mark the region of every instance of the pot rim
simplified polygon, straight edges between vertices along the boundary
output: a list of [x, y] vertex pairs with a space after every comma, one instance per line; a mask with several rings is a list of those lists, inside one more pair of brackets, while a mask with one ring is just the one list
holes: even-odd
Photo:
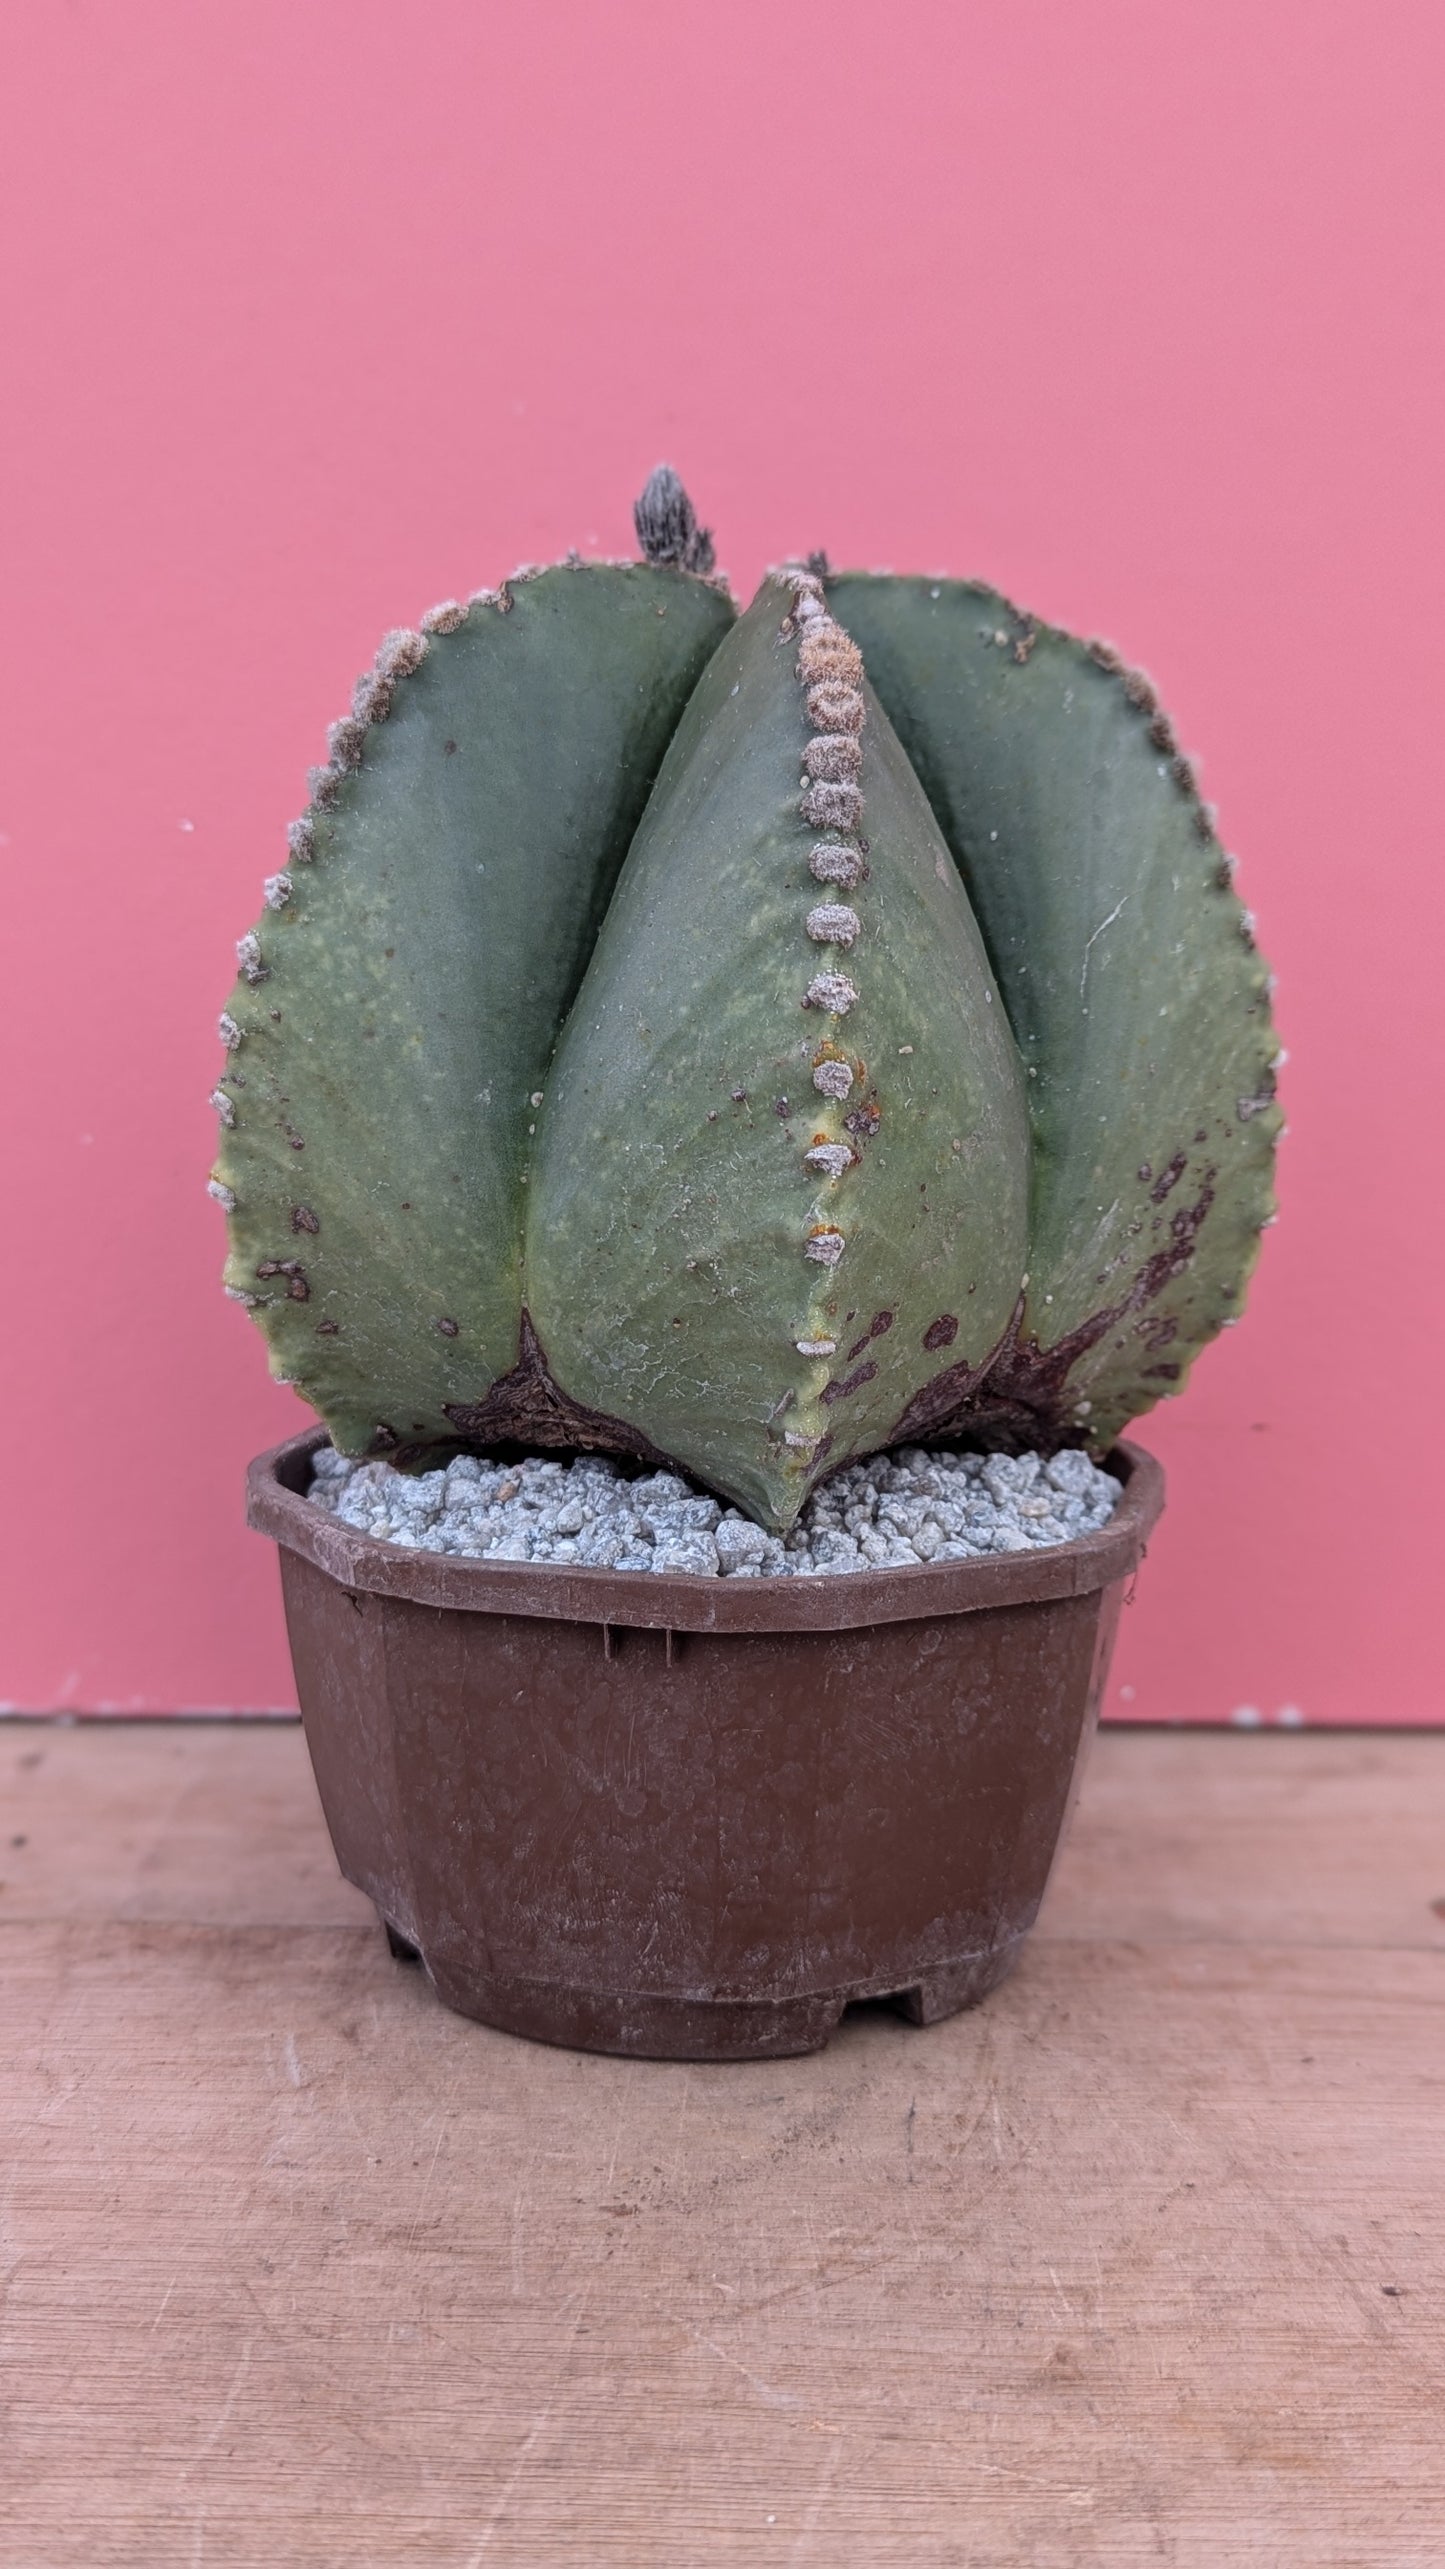
[[1120, 1582], [1137, 1568], [1164, 1503], [1165, 1477], [1160, 1463], [1142, 1448], [1121, 1439], [1106, 1460], [1125, 1487], [1111, 1520], [1097, 1532], [1039, 1550], [973, 1560], [806, 1577], [735, 1579], [477, 1559], [402, 1548], [337, 1523], [305, 1496], [310, 1456], [328, 1438], [318, 1425], [253, 1459], [247, 1475], [247, 1523], [355, 1593], [403, 1599], [425, 1607], [678, 1632], [755, 1633], [834, 1632], [1085, 1595]]

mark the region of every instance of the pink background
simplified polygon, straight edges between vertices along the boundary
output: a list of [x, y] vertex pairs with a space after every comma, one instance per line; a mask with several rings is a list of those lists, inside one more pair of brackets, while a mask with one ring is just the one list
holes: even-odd
[[241, 1525], [243, 1462], [303, 1415], [266, 1377], [260, 1338], [218, 1292], [222, 1219], [206, 1199], [217, 1008], [324, 731], [385, 626], [565, 546], [629, 550], [629, 497], [660, 454], [682, 467], [744, 595], [768, 558], [823, 542], [837, 560], [984, 573], [1045, 615], [1112, 637], [1152, 671], [1204, 768], [1278, 977], [1290, 1117], [1282, 1201], [1247, 1320], [1144, 1432], [1171, 1469], [1172, 1502], [1127, 1623], [1109, 1709], [1151, 1719], [1427, 1722], [1442, 1712], [1429, 1594], [1441, 1555], [1442, 723], [1441, 105], [1445, 25], [1437, 0], [965, 0], [532, 2], [51, 0], [11, 24], [3, 188], [3, 961], [4, 1623], [0, 1695], [25, 1708], [281, 1707], [293, 1701], [271, 1552]]

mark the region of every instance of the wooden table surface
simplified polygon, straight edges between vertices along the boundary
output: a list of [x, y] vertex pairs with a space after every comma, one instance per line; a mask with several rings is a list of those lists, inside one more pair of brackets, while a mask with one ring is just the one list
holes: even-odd
[[1445, 1736], [1105, 1734], [1040, 1927], [1018, 1976], [979, 2011], [928, 2031], [864, 2013], [815, 2058], [726, 2068], [617, 2062], [536, 2048], [445, 2014], [418, 1973], [392, 1964], [368, 1906], [336, 1877], [297, 1730], [288, 1724], [0, 1727], [0, 2558], [8, 2569], [623, 2569], [794, 2563], [841, 2569], [1443, 2569], [1445, 2529]]

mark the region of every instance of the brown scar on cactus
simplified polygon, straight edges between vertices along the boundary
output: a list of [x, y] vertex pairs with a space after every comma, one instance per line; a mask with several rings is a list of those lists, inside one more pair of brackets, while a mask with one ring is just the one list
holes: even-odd
[[308, 1300], [310, 1290], [304, 1267], [299, 1261], [267, 1259], [262, 1261], [254, 1270], [259, 1281], [283, 1276], [287, 1281], [288, 1298], [298, 1301]]
[[894, 1325], [896, 1314], [891, 1308], [883, 1308], [875, 1314], [867, 1329], [847, 1351], [847, 1362], [852, 1363], [870, 1343], [889, 1332]]
[[879, 1370], [876, 1362], [869, 1360], [845, 1377], [831, 1381], [823, 1387], [820, 1397], [823, 1403], [830, 1406], [853, 1395], [868, 1383], [876, 1379]]

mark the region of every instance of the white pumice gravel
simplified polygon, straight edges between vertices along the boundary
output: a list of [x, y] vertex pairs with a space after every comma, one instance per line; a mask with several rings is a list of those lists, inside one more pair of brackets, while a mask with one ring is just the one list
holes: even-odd
[[560, 1461], [535, 1455], [511, 1465], [467, 1456], [423, 1475], [404, 1475], [385, 1462], [353, 1463], [324, 1444], [315, 1454], [310, 1499], [340, 1523], [403, 1547], [472, 1558], [730, 1577], [825, 1575], [981, 1557], [1055, 1545], [1097, 1530], [1109, 1521], [1122, 1485], [1078, 1450], [990, 1456], [906, 1447], [844, 1468], [813, 1492], [790, 1534], [780, 1539], [671, 1471], [642, 1473], [599, 1456]]

